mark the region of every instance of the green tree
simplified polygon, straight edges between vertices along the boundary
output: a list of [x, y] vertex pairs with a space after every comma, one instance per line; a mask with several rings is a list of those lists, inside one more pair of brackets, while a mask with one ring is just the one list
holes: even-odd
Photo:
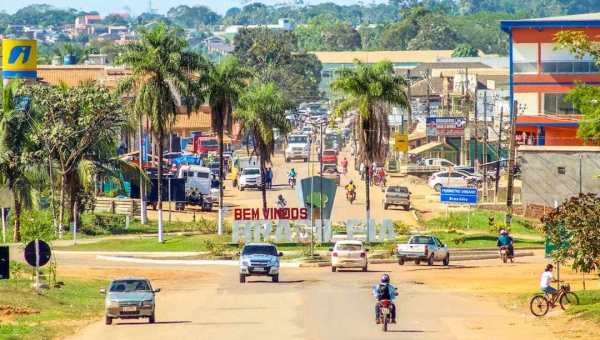
[[292, 130], [291, 124], [285, 118], [284, 111], [295, 107], [294, 103], [286, 99], [282, 94], [282, 90], [272, 83], [266, 84], [253, 84], [244, 92], [240, 98], [236, 115], [236, 120], [240, 122], [244, 131], [250, 131], [249, 138], [253, 138], [254, 142], [254, 151], [260, 157], [262, 184], [262, 188], [263, 208], [267, 208], [265, 172], [267, 164], [271, 164], [271, 156], [274, 155], [275, 149], [274, 128], [278, 128], [282, 136], [287, 136]]
[[297, 46], [300, 51], [324, 51], [325, 47], [323, 41], [323, 36], [322, 32], [336, 20], [331, 16], [322, 14], [308, 19], [306, 25], [299, 25], [294, 31], [294, 33], [297, 38]]
[[586, 273], [600, 270], [600, 244], [598, 241], [600, 238], [600, 215], [597, 213], [600, 209], [600, 197], [592, 193], [581, 194], [577, 197], [572, 197], [566, 200], [551, 212], [542, 218], [542, 222], [546, 224], [541, 227], [545, 237], [551, 244], [562, 245], [568, 241], [568, 247], [560, 246], [550, 254], [557, 262], [563, 263], [570, 258], [572, 261], [572, 269]]
[[370, 25], [360, 25], [358, 32], [360, 36], [362, 45], [362, 51], [375, 51], [379, 49], [379, 39], [384, 29], [383, 25], [377, 25], [373, 27]]
[[32, 154], [35, 150], [31, 138], [32, 126], [27, 116], [27, 109], [29, 98], [23, 96], [20, 90], [21, 84], [14, 80], [9, 86], [1, 87], [2, 93], [2, 105], [0, 125], [0, 182], [10, 190], [13, 197], [14, 219], [14, 225], [13, 242], [21, 242], [20, 228], [22, 207], [31, 208], [35, 202], [33, 198], [36, 193], [28, 177], [28, 168], [32, 168]]
[[478, 55], [478, 50], [474, 48], [474, 47], [467, 43], [462, 43], [457, 45], [453, 52], [451, 56], [452, 58], [471, 57], [477, 57]]
[[[350, 109], [358, 109], [358, 118], [355, 123], [358, 130], [358, 142], [360, 150], [359, 161], [363, 161], [368, 165], [373, 161], [381, 159], [383, 149], [389, 138], [390, 129], [388, 116], [392, 106], [400, 107], [410, 111], [410, 103], [405, 90], [407, 82], [400, 76], [394, 74], [393, 65], [390, 61], [383, 61], [371, 66], [355, 60], [354, 68], [342, 68], [335, 71], [337, 78], [329, 84], [333, 91], [341, 93], [349, 97], [334, 108], [334, 117], [340, 117]], [[366, 203], [367, 217], [370, 214], [369, 176], [365, 176]]]
[[[211, 113], [211, 126], [213, 131], [218, 134], [219, 146], [219, 174], [224, 174], [223, 141], [225, 131], [231, 131], [233, 119], [233, 108], [237, 103], [242, 92], [246, 86], [246, 82], [252, 77], [251, 72], [240, 65], [239, 61], [236, 57], [230, 56], [217, 64], [207, 63], [199, 78], [199, 85], [204, 88], [203, 92], [203, 96], [210, 107]], [[223, 206], [223, 176], [219, 176], [219, 227], [218, 232], [220, 236], [223, 232], [222, 225], [223, 218], [222, 214]]]
[[103, 20], [103, 25], [114, 26], [126, 26], [128, 23], [126, 19], [121, 16], [117, 14], [107, 15]]
[[192, 113], [199, 103], [194, 96], [194, 83], [186, 73], [187, 70], [198, 69], [200, 58], [197, 54], [183, 51], [189, 45], [184, 38], [182, 29], [169, 29], [165, 23], [161, 23], [150, 29], [142, 27], [138, 31], [140, 39], [139, 43], [130, 45], [124, 53], [116, 59], [116, 64], [127, 65], [131, 70], [131, 75], [122, 81], [117, 88], [117, 92], [122, 93], [130, 90], [135, 86], [137, 90], [137, 95], [131, 103], [131, 111], [141, 119], [141, 115], [147, 116], [152, 123], [154, 138], [157, 142], [158, 156], [158, 189], [159, 243], [164, 243], [162, 212], [162, 189], [163, 168], [162, 159], [165, 136], [176, 119], [181, 103], [184, 102], [188, 113]]
[[323, 41], [326, 51], [356, 51], [362, 49], [361, 37], [354, 27], [348, 23], [344, 22], [338, 22], [325, 28], [323, 32]]
[[448, 23], [444, 15], [436, 14], [431, 14], [423, 17], [419, 20], [419, 32], [416, 37], [410, 41], [407, 47], [410, 50], [453, 50], [458, 44], [464, 41], [459, 35]]

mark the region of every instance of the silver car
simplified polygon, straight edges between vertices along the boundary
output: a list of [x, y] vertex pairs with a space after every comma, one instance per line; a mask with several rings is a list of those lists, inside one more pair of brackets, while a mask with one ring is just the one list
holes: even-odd
[[148, 318], [150, 323], [155, 323], [155, 293], [160, 292], [160, 288], [153, 290], [149, 280], [145, 278], [133, 278], [118, 278], [113, 280], [108, 289], [101, 289], [100, 292], [106, 295], [105, 303], [106, 313], [106, 324], [111, 325], [113, 319], [131, 319]]

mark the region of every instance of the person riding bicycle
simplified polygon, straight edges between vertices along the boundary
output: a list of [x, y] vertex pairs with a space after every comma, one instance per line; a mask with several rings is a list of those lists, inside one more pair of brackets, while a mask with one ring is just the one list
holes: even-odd
[[503, 229], [500, 231], [500, 235], [497, 241], [497, 247], [506, 246], [508, 250], [508, 256], [512, 257], [513, 255], [513, 248], [512, 244], [513, 240], [512, 237], [509, 236], [507, 231]]
[[346, 158], [345, 157], [341, 163], [343, 169], [343, 173], [347, 173], [348, 162]]
[[564, 282], [561, 280], [554, 279], [552, 274], [553, 266], [552, 264], [548, 264], [545, 269], [545, 270], [542, 274], [540, 282], [540, 289], [546, 293], [551, 294], [551, 299], [550, 303], [552, 308], [556, 307], [555, 302], [556, 299], [559, 295], [559, 291], [549, 285], [552, 283]]
[[378, 180], [379, 178], [379, 183], [384, 183], [385, 176], [386, 176], [385, 172], [383, 168], [380, 168], [377, 172]]
[[276, 205], [283, 207], [286, 207], [287, 203], [285, 199], [284, 199], [282, 195], [279, 195], [278, 198], [278, 202], [277, 200]]
[[380, 324], [379, 302], [383, 300], [389, 300], [391, 308], [391, 322], [389, 323], [396, 324], [396, 309], [394, 303], [391, 301], [395, 299], [397, 292], [396, 288], [390, 284], [390, 278], [388, 274], [383, 274], [381, 278], [381, 282], [378, 286], [374, 286], [373, 295], [377, 298], [378, 302], [375, 306], [376, 324]]

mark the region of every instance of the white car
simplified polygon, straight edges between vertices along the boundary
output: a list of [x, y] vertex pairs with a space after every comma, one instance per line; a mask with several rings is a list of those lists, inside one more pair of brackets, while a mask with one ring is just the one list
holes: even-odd
[[325, 134], [333, 134], [335, 133], [337, 129], [334, 127], [328, 126], [325, 131]]
[[332, 272], [336, 272], [337, 268], [361, 268], [363, 272], [368, 270], [368, 265], [366, 253], [370, 250], [365, 248], [365, 244], [359, 240], [339, 240], [333, 248], [328, 249], [331, 253]]
[[468, 187], [468, 180], [474, 177], [461, 172], [450, 172], [444, 171], [435, 173], [430, 177], [429, 182], [429, 187], [436, 190], [438, 192], [440, 192], [442, 186], [455, 187]]
[[312, 127], [308, 126], [307, 126], [303, 127], [303, 128], [301, 132], [301, 134], [308, 135], [312, 135], [313, 131]]
[[256, 167], [249, 167], [243, 169], [238, 179], [238, 190], [243, 191], [244, 189], [253, 187], [258, 189], [259, 188], [261, 173], [260, 168]]

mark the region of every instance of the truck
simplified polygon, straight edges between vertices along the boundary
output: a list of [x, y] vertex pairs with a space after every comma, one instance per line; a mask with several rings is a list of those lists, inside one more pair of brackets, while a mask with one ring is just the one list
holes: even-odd
[[384, 210], [388, 210], [389, 206], [402, 206], [405, 211], [409, 211], [411, 203], [410, 202], [410, 197], [411, 193], [407, 187], [403, 186], [399, 186], [391, 185], [386, 188], [384, 192], [383, 202], [382, 202]]
[[419, 265], [421, 261], [426, 261], [429, 266], [433, 266], [435, 261], [442, 261], [444, 266], [449, 266], [450, 256], [447, 246], [443, 244], [437, 237], [430, 235], [415, 235], [410, 237], [406, 244], [396, 244], [396, 253], [399, 265], [403, 265], [407, 261], [414, 261], [415, 265]]
[[212, 202], [211, 183], [212, 177], [211, 170], [206, 167], [195, 165], [183, 165], [179, 170], [176, 178], [186, 178], [185, 187], [186, 201], [176, 203], [176, 210], [183, 210], [187, 204], [192, 206], [197, 205], [201, 207], [202, 211], [212, 211], [213, 201]]
[[287, 142], [287, 146], [284, 152], [285, 163], [289, 163], [293, 159], [301, 159], [305, 162], [308, 162], [309, 158], [310, 144], [308, 135], [295, 134], [288, 136]]
[[242, 251], [236, 254], [239, 258], [239, 279], [240, 283], [245, 283], [248, 276], [266, 276], [271, 277], [272, 282], [279, 282], [279, 274], [280, 264], [279, 257], [283, 256], [283, 253], [277, 251], [275, 245], [267, 243], [248, 243], [243, 247]]
[[201, 154], [207, 154], [212, 151], [213, 152], [218, 152], [218, 139], [213, 137], [198, 135], [193, 137], [194, 152]]

